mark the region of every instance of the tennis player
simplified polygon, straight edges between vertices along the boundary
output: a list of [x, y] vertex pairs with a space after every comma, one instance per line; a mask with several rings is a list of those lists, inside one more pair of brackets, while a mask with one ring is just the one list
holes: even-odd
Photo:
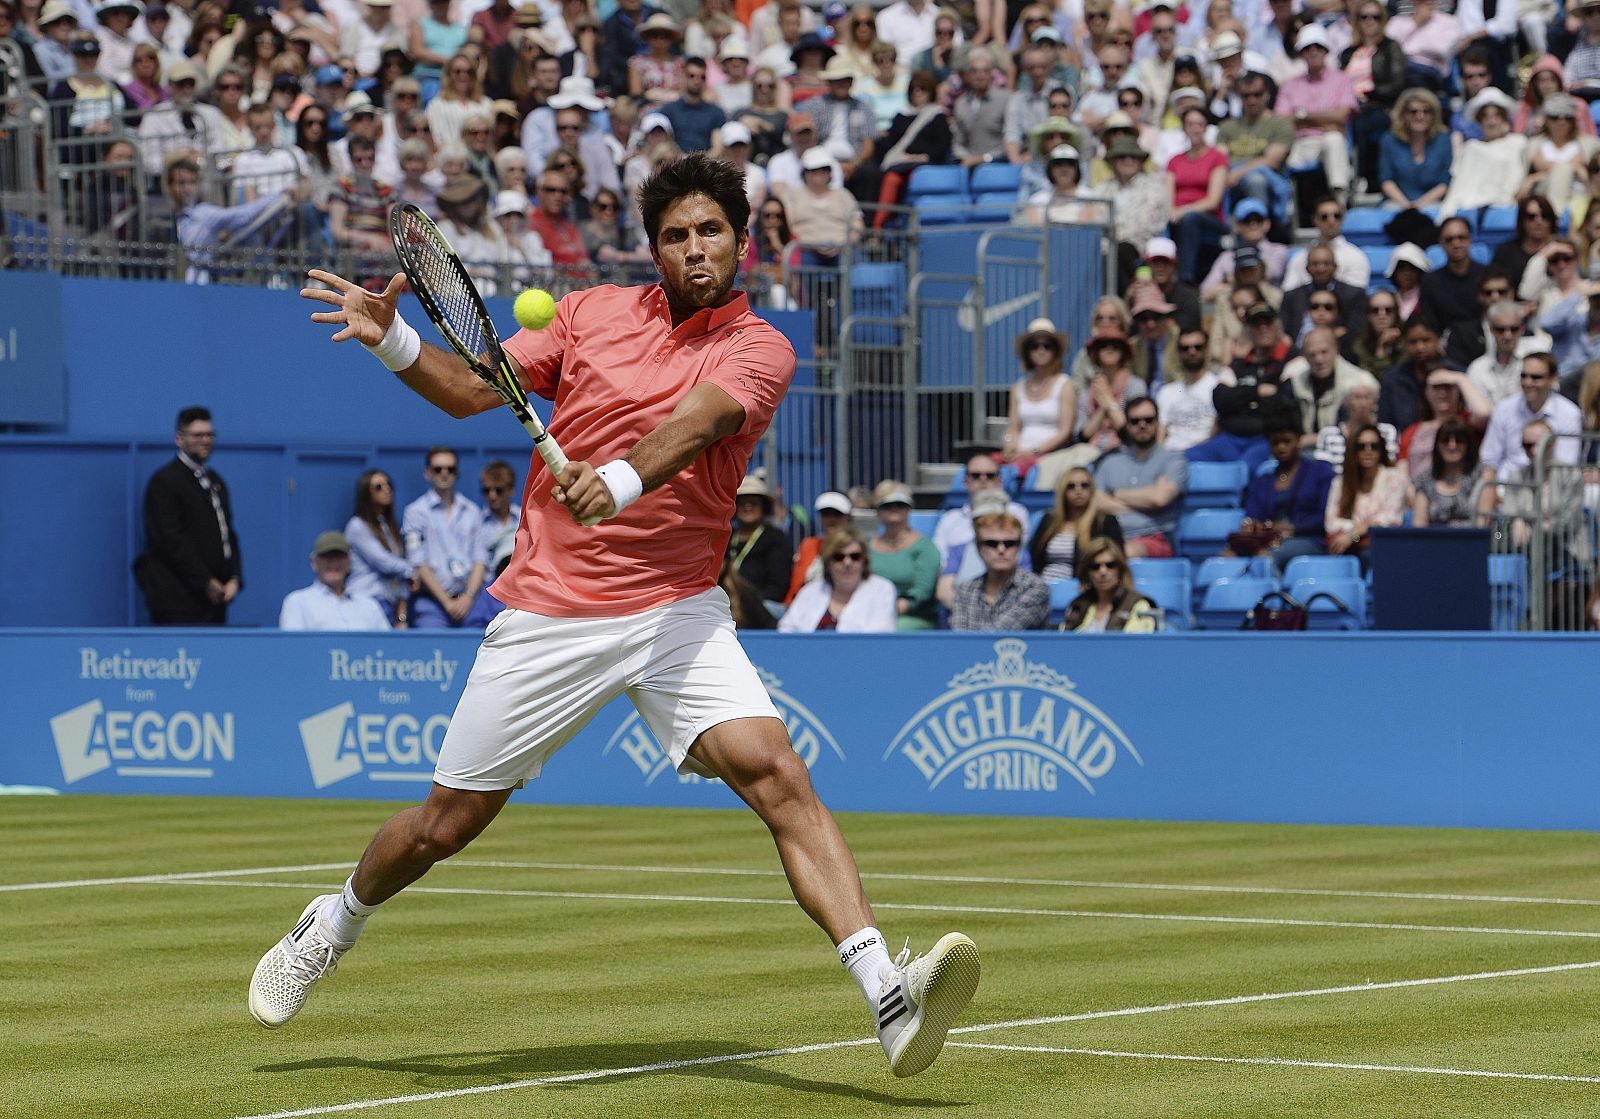
[[[602, 286], [566, 296], [547, 330], [516, 333], [504, 346], [527, 390], [555, 401], [550, 431], [573, 460], [557, 479], [533, 455], [513, 557], [492, 591], [508, 608], [491, 622], [443, 743], [428, 800], [391, 818], [377, 833], [341, 892], [312, 899], [288, 934], [262, 957], [250, 984], [249, 1011], [265, 1027], [285, 1025], [353, 943], [378, 907], [479, 836], [519, 787], [613, 698], [626, 693], [679, 770], [719, 777], [759, 814], [773, 835], [792, 891], [805, 912], [829, 935], [868, 1003], [894, 1075], [909, 1076], [929, 1066], [978, 983], [979, 955], [969, 938], [952, 932], [912, 962], [907, 949], [891, 961], [844, 837], [816, 794], [783, 722], [736, 638], [727, 598], [716, 584], [739, 482], [793, 375], [796, 355], [781, 334], [752, 313], [733, 283], [746, 248], [750, 212], [741, 172], [726, 162], [697, 153], [664, 167], [641, 186], [638, 198], [660, 284], [635, 287]], [[301, 293], [332, 308], [310, 316], [367, 346], [412, 389], [451, 415], [463, 417], [497, 407], [500, 399], [453, 352], [422, 343], [396, 310], [403, 274], [380, 295], [316, 269], [310, 275], [329, 287]]]

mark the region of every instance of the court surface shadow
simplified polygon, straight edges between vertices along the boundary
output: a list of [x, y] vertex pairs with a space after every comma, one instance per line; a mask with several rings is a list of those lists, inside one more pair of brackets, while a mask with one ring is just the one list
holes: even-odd
[[[654, 1065], [669, 1061], [688, 1061], [756, 1050], [760, 1047], [721, 1040], [678, 1040], [656, 1045], [641, 1042], [617, 1045], [556, 1046], [446, 1052], [387, 1057], [340, 1055], [256, 1066], [256, 1073], [271, 1074], [333, 1069], [365, 1069], [402, 1074], [413, 1079], [403, 1089], [397, 1085], [395, 1094], [420, 1088], [431, 1091], [585, 1073], [589, 1071]], [[767, 1066], [764, 1058], [606, 1076], [605, 1081], [648, 1075], [693, 1075], [797, 1092], [842, 1097], [890, 1107], [903, 1106], [934, 1108], [965, 1106], [966, 1101], [894, 1094], [858, 1084], [827, 1081], [796, 1076]], [[863, 1060], [862, 1081], [889, 1077], [876, 1046], [861, 1045], [859, 1056]], [[549, 1089], [584, 1087], [586, 1081], [547, 1085]]]

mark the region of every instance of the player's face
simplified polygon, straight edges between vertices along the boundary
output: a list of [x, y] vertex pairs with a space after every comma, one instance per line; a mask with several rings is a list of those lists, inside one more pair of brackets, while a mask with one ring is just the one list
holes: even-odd
[[720, 205], [705, 195], [696, 193], [677, 200], [663, 213], [655, 242], [651, 248], [652, 258], [662, 278], [663, 286], [674, 309], [685, 309], [689, 312], [719, 305], [726, 301], [747, 245], [747, 234], [733, 229]]

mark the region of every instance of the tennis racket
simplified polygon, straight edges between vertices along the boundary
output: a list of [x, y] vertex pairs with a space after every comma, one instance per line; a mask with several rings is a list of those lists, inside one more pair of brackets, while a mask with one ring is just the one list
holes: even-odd
[[393, 207], [389, 221], [392, 240], [413, 292], [444, 339], [481, 380], [488, 384], [528, 431], [539, 454], [554, 476], [558, 476], [570, 461], [533, 412], [525, 392], [506, 357], [487, 308], [461, 260], [432, 219], [415, 204], [405, 203]]

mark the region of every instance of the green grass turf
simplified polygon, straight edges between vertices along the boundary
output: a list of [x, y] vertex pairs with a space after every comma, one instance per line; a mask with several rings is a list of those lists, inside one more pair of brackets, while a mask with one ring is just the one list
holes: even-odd
[[[419, 884], [430, 889], [572, 892], [581, 898], [409, 892], [374, 919], [362, 941], [289, 1028], [268, 1033], [247, 1017], [244, 991], [256, 959], [287, 929], [317, 886], [337, 886], [341, 868], [204, 880], [0, 892], [0, 1115], [31, 1119], [220, 1119], [869, 1037], [866, 1010], [821, 937], [795, 906], [592, 896], [601, 893], [783, 901], [788, 895], [764, 830], [747, 812], [556, 808], [515, 803], [463, 859], [578, 864], [563, 869], [445, 864]], [[1594, 835], [856, 815], [843, 817], [889, 939], [923, 948], [952, 926], [972, 934], [984, 952], [984, 979], [963, 1025], [1600, 960], [1600, 937], [1533, 936], [1526, 929], [1600, 933], [1600, 905], [1112, 888], [1078, 883], [1156, 883], [1600, 899]], [[874, 1044], [396, 1104], [352, 1114], [413, 1119], [663, 1116], [1317, 1116], [1600, 1116], [1600, 1084], [951, 1047], [921, 1078], [895, 1081]], [[955, 1037], [967, 1043], [1600, 1077], [1600, 968], [1440, 985], [1336, 994], [995, 1029]], [[394, 806], [371, 803], [67, 797], [0, 801], [0, 884], [350, 861]], [[1087, 912], [1500, 928], [1495, 933], [1134, 919]], [[1048, 883], [903, 880], [901, 874], [1055, 880]], [[644, 871], [635, 866], [764, 870], [743, 876]]]

